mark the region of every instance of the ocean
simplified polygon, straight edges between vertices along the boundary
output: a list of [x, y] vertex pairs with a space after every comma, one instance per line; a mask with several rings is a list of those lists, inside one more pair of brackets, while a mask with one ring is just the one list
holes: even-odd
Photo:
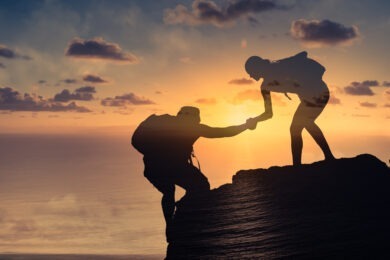
[[[105, 134], [92, 132], [80, 134], [0, 134], [0, 255], [0, 259], [44, 259], [43, 254], [50, 259], [90, 259], [91, 255], [100, 256], [104, 259], [160, 259], [166, 254], [165, 225], [160, 205], [161, 195], [143, 176], [142, 156], [130, 146], [130, 134]], [[214, 188], [231, 181], [231, 177], [240, 169], [266, 168], [272, 165], [287, 165], [290, 160], [288, 138], [264, 140], [260, 143], [253, 142], [251, 134], [238, 139], [239, 147], [233, 140], [200, 140], [195, 147], [202, 168]], [[332, 140], [336, 157], [351, 157], [364, 152], [371, 153], [388, 162], [387, 158], [390, 141], [389, 137], [373, 137], [361, 138], [359, 143], [353, 142], [354, 136], [342, 141]], [[304, 148], [304, 157], [310, 161], [320, 160], [322, 155], [310, 141]], [[184, 194], [183, 190], [178, 189], [177, 200]]]

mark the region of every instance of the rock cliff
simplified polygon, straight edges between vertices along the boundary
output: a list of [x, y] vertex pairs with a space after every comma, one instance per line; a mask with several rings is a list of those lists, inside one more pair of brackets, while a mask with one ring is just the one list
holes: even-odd
[[364, 154], [353, 158], [343, 158], [328, 162], [323, 161], [296, 167], [292, 166], [274, 167], [267, 169], [245, 170], [239, 171], [233, 178], [233, 183], [224, 185], [203, 196], [196, 198], [185, 198], [178, 202], [174, 226], [170, 233], [166, 259], [240, 259], [317, 258], [390, 258], [390, 171], [386, 164], [369, 154]]

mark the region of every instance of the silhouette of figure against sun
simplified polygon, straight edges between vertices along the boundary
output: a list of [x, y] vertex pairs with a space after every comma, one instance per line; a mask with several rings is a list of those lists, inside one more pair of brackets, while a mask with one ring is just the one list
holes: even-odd
[[297, 94], [301, 102], [298, 107], [294, 115], [290, 128], [292, 157], [294, 165], [301, 165], [303, 143], [302, 134], [303, 129], [306, 129], [321, 149], [325, 156], [325, 160], [333, 160], [334, 157], [331, 151], [323, 133], [315, 121], [325, 107], [329, 99], [329, 90], [326, 84], [322, 79], [325, 69], [321, 64], [307, 57], [307, 52], [301, 52], [294, 56], [272, 62], [266, 59], [263, 59], [257, 56], [253, 56], [248, 59], [245, 64], [245, 69], [249, 76], [257, 81], [263, 78], [261, 86], [261, 93], [264, 99], [265, 111], [260, 115], [252, 119], [258, 122], [269, 119], [273, 116], [271, 96], [269, 92], [276, 92], [283, 93], [289, 98], [288, 93], [292, 93]]

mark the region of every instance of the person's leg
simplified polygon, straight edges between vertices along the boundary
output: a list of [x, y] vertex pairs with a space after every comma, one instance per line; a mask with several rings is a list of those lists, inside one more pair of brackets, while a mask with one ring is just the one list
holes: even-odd
[[176, 176], [175, 180], [175, 184], [176, 184], [186, 190], [186, 194], [194, 195], [197, 194], [201, 194], [206, 192], [210, 190], [210, 185], [207, 178], [199, 169], [194, 166], [190, 164], [188, 164], [182, 167], [181, 166], [181, 171], [179, 175]]
[[164, 217], [166, 222], [167, 226], [171, 224], [172, 223], [175, 207], [175, 195], [174, 197], [175, 191], [175, 186], [173, 185], [168, 189], [166, 189], [166, 190], [163, 194], [161, 203]]
[[324, 154], [326, 160], [330, 160], [334, 159], [334, 157], [327, 142], [325, 137], [323, 133], [316, 123], [315, 122], [311, 122], [307, 124], [305, 128], [319, 146]]
[[302, 153], [303, 146], [302, 131], [304, 127], [304, 120], [305, 122], [304, 115], [305, 106], [302, 102], [298, 107], [295, 113], [290, 127], [291, 145], [292, 157], [293, 161], [293, 165], [298, 166], [296, 165], [301, 165], [301, 161]]
[[315, 121], [323, 110], [330, 96], [326, 95], [324, 97], [320, 98], [314, 103], [308, 103], [302, 102], [299, 107], [299, 120], [301, 121], [301, 125], [305, 128], [315, 141], [321, 149], [324, 154], [326, 160], [334, 159], [334, 157], [323, 133], [319, 127], [315, 122]]
[[165, 221], [167, 225], [171, 223], [175, 208], [175, 186], [172, 180], [165, 179], [154, 177], [149, 177], [145, 176], [153, 185], [156, 189], [157, 189], [163, 194], [161, 202], [162, 209]]

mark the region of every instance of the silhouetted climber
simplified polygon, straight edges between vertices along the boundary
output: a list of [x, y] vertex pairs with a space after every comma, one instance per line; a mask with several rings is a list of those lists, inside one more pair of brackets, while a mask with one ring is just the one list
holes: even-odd
[[197, 168], [192, 163], [193, 149], [193, 145], [199, 137], [214, 138], [230, 137], [238, 134], [249, 128], [255, 129], [257, 121], [253, 120], [248, 120], [245, 124], [220, 128], [212, 127], [200, 123], [200, 110], [195, 107], [185, 106], [180, 109], [176, 116], [166, 114], [158, 116], [153, 114], [140, 124], [133, 134], [132, 141], [133, 146], [144, 155], [143, 161], [145, 166], [144, 175], [163, 195], [162, 200], [162, 207], [164, 216], [166, 223], [166, 232], [168, 241], [175, 208], [175, 184], [186, 190], [186, 196], [195, 196], [209, 191], [210, 185], [206, 176]]
[[257, 56], [252, 56], [246, 61], [245, 68], [250, 77], [257, 81], [262, 77], [261, 93], [264, 99], [265, 111], [266, 112], [252, 119], [259, 121], [270, 119], [273, 115], [270, 91], [284, 93], [289, 98], [287, 93], [292, 93], [297, 94], [301, 101], [294, 115], [290, 128], [292, 156], [294, 165], [300, 165], [301, 161], [303, 144], [302, 135], [302, 130], [305, 128], [323, 151], [326, 160], [335, 159], [321, 130], [315, 122], [316, 118], [321, 114], [329, 99], [329, 90], [326, 84], [322, 79], [325, 68], [317, 62], [311, 59], [307, 58], [307, 52], [301, 52], [294, 56], [284, 59], [272, 62], [266, 59], [263, 59]]

